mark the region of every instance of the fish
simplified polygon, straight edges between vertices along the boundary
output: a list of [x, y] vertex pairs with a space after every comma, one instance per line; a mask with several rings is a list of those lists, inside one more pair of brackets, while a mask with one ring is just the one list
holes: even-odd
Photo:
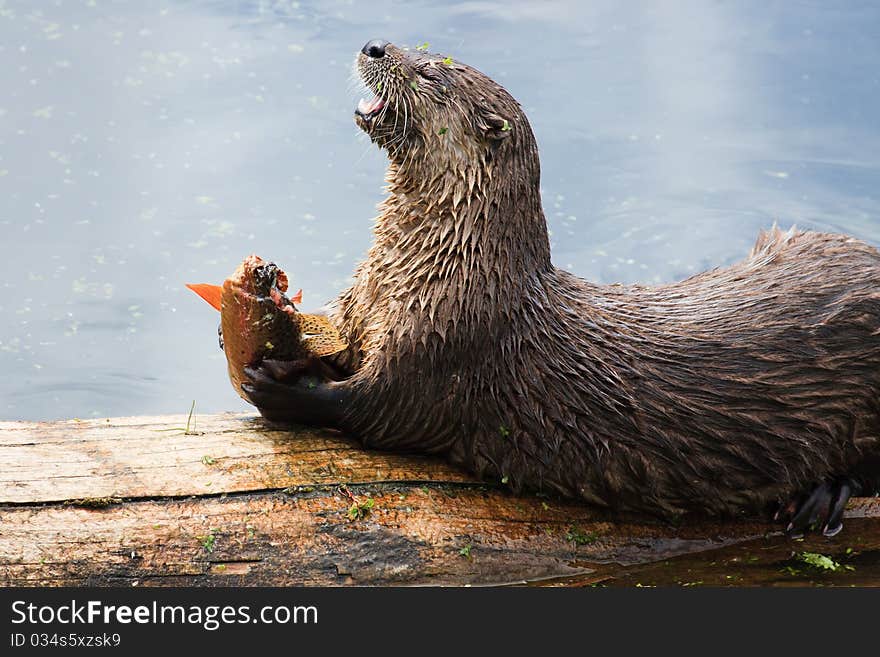
[[294, 305], [302, 303], [302, 289], [290, 297], [285, 296], [289, 286], [287, 274], [273, 262], [267, 262], [256, 255], [249, 255], [221, 285], [198, 283], [185, 285], [221, 313], [221, 344], [226, 356], [230, 381], [240, 396], [247, 399], [240, 386], [248, 380], [244, 372], [244, 368], [257, 366], [265, 360], [295, 362], [305, 363], [346, 350], [348, 345], [331, 322], [325, 316], [300, 313]]

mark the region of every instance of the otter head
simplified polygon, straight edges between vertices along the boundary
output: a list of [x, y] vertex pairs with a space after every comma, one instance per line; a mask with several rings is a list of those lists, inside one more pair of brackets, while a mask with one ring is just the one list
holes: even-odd
[[526, 153], [522, 163], [537, 169], [537, 150], [529, 124], [518, 103], [499, 85], [477, 70], [442, 54], [429, 53], [421, 49], [404, 49], [383, 40], [374, 40], [367, 43], [357, 55], [356, 67], [361, 80], [374, 96], [372, 100], [361, 100], [355, 113], [355, 121], [375, 142], [387, 151], [390, 159], [398, 164], [428, 162], [434, 170], [447, 167], [451, 170], [461, 169], [469, 163], [485, 166], [487, 162], [503, 160], [508, 153]]

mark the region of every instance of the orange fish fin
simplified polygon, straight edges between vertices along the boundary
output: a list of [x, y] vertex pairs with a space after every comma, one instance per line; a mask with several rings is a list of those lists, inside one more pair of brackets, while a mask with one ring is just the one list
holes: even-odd
[[221, 305], [222, 287], [217, 285], [205, 284], [186, 284], [186, 287], [192, 290], [214, 308], [219, 311], [221, 310]]
[[301, 288], [298, 292], [289, 299], [292, 303], [299, 304], [303, 303], [302, 302], [302, 290]]

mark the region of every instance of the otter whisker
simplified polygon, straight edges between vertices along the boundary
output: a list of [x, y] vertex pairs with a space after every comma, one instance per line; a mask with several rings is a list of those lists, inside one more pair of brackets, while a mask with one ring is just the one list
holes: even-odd
[[[409, 104], [405, 101], [407, 112], [405, 119], [403, 133], [403, 141], [408, 143], [409, 132], [412, 128], [411, 118], [413, 118], [412, 113], [412, 109]], [[411, 147], [406, 154], [404, 158], [404, 166], [406, 163], [407, 159], [413, 155], [413, 150]], [[409, 126], [407, 123], [407, 119], [410, 119]]]
[[409, 116], [409, 106], [404, 96], [401, 96], [401, 98], [404, 110], [404, 120], [402, 133], [405, 140], [407, 133], [408, 122]]
[[400, 150], [404, 147], [407, 142], [408, 130], [408, 122], [411, 111], [408, 103], [406, 97], [401, 95], [401, 102], [404, 112], [404, 122], [403, 129], [400, 134], [399, 140], [399, 144], [395, 151], [394, 155], [396, 156]]
[[372, 142], [365, 136], [362, 132], [359, 138], [362, 142], [363, 146], [361, 153], [358, 157], [354, 162], [355, 165], [359, 164], [363, 159], [367, 153], [371, 151], [373, 146]]
[[[403, 146], [405, 142], [405, 130], [402, 134], [397, 132], [398, 121], [400, 116], [400, 112], [395, 110], [395, 120], [393, 130], [394, 137], [389, 142], [387, 146], [390, 154], [392, 157], [396, 156], [398, 152]], [[400, 95], [400, 102], [404, 107], [404, 114], [406, 117], [406, 101], [404, 97]], [[396, 97], [394, 101], [398, 101]]]
[[[386, 115], [389, 108], [393, 107], [394, 103], [390, 95], [385, 101], [385, 104], [380, 114], [379, 120], [384, 121]], [[395, 120], [394, 124], [393, 131], [396, 131], [398, 116], [398, 114], [395, 109]]]

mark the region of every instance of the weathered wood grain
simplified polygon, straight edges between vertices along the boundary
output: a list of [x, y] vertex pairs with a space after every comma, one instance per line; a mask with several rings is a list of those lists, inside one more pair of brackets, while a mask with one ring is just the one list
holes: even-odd
[[368, 452], [333, 432], [301, 429], [294, 433], [268, 426], [252, 415], [228, 414], [197, 417], [194, 433], [184, 434], [188, 416], [139, 417], [38, 423], [24, 422], [0, 422], [0, 503], [30, 503], [113, 496], [131, 498], [217, 494], [326, 483], [390, 481], [467, 481], [466, 475], [438, 460]]
[[[356, 488], [356, 500], [374, 499], [374, 506], [367, 516], [352, 521], [347, 513], [352, 503], [343, 493], [332, 491], [290, 495], [279, 493], [200, 499], [143, 501], [96, 509], [51, 506], [38, 508], [16, 507], [0, 511], [0, 581], [7, 585], [106, 584], [364, 584], [496, 583], [588, 574], [594, 562], [612, 560], [629, 563], [724, 545], [731, 541], [702, 535], [681, 536], [661, 526], [613, 525], [595, 518], [583, 507], [554, 504], [545, 510], [538, 499], [510, 498], [496, 491], [385, 487], [373, 489]], [[762, 528], [738, 526], [737, 535], [753, 535]], [[573, 531], [583, 538], [584, 546], [571, 539]]]
[[[761, 522], [693, 523], [677, 527], [641, 518], [614, 516], [568, 501], [530, 495], [512, 496], [500, 486], [487, 485], [438, 460], [365, 451], [352, 441], [331, 432], [280, 430], [246, 414], [199, 417], [195, 432], [184, 434], [185, 416], [38, 423], [0, 422], [0, 585], [207, 585], [492, 584], [547, 580], [583, 583], [606, 580], [628, 567], [751, 541], [778, 541], [778, 528]], [[852, 503], [848, 515], [876, 525], [880, 502], [863, 498]]]

